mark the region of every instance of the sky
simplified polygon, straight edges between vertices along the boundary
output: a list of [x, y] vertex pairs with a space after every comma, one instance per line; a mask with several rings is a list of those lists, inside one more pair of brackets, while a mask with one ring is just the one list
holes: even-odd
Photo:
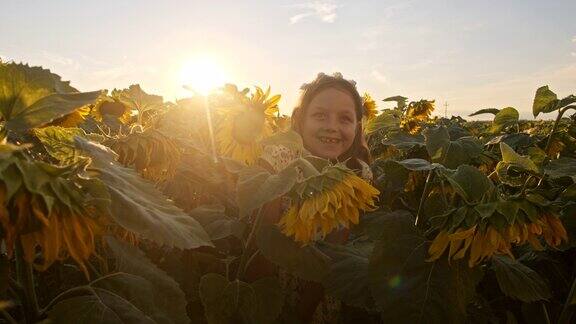
[[[138, 82], [146, 92], [162, 95], [171, 101], [186, 94], [182, 88], [182, 67], [199, 57], [210, 57], [224, 72], [226, 81], [242, 87], [262, 86], [282, 95], [281, 112], [288, 114], [297, 103], [300, 85], [310, 81], [320, 72], [341, 72], [345, 78], [355, 80], [360, 93], [367, 91], [377, 100], [400, 94], [413, 100], [436, 99], [436, 115], [467, 115], [481, 108], [516, 107], [524, 119], [532, 119], [531, 108], [535, 89], [546, 84], [561, 97], [576, 93], [576, 0], [463, 1], [385, 1], [338, 0], [330, 1], [236, 1], [104, 0], [92, 1], [52, 0], [1, 0], [0, 23], [0, 58], [48, 68], [82, 91], [123, 88]], [[379, 108], [390, 107], [389, 103], [379, 102]]]

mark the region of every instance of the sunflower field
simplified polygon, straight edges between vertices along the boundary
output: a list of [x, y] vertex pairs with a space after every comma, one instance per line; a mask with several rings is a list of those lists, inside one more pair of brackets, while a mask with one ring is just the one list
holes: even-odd
[[[493, 114], [492, 122], [467, 121], [461, 117], [433, 118], [434, 100], [411, 101], [403, 96], [384, 98], [396, 107], [379, 110], [375, 95], [365, 94], [364, 130], [374, 161], [370, 166], [373, 182], [367, 182], [343, 164], [336, 164], [307, 154], [298, 135], [290, 130], [290, 118], [279, 113], [279, 97], [268, 88], [241, 89], [229, 84], [205, 97], [196, 95], [170, 103], [135, 84], [126, 89], [80, 92], [48, 69], [0, 61], [0, 322], [8, 323], [574, 323], [576, 314], [576, 95], [560, 98], [545, 85], [534, 93], [533, 115], [555, 118], [551, 121], [520, 120], [516, 108], [482, 109], [472, 115]], [[346, 239], [333, 238], [345, 232]]]

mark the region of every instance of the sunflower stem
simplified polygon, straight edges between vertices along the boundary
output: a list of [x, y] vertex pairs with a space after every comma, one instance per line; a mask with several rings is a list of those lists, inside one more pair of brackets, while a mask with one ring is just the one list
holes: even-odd
[[249, 249], [252, 244], [254, 240], [256, 235], [255, 235], [260, 225], [262, 217], [262, 208], [260, 208], [257, 213], [246, 242], [240, 261], [237, 272], [236, 278], [238, 279], [244, 276], [245, 273], [249, 264], [248, 259], [249, 253]]
[[26, 323], [35, 323], [38, 319], [40, 314], [38, 301], [35, 289], [34, 275], [32, 266], [24, 260], [23, 252], [24, 253], [21, 241], [17, 240], [15, 252], [16, 272], [18, 282], [23, 288], [23, 294], [24, 300], [21, 301], [24, 308]]
[[417, 226], [422, 223], [420, 221], [420, 216], [423, 205], [424, 202], [428, 191], [429, 184], [431, 181], [433, 174], [433, 170], [429, 170], [421, 197], [419, 204], [417, 213], [414, 226]]
[[564, 304], [562, 308], [562, 310], [558, 319], [558, 324], [570, 323], [571, 318], [573, 314], [571, 310], [572, 306], [572, 301], [575, 297], [576, 293], [576, 275], [572, 283], [571, 288]]
[[5, 310], [3, 308], [0, 312], [2, 313], [2, 315], [6, 321], [10, 324], [15, 324], [19, 323]]
[[561, 120], [563, 115], [567, 110], [572, 109], [576, 109], [576, 106], [571, 105], [561, 109], [560, 110], [559, 108], [557, 117], [553, 125], [553, 127], [547, 141], [546, 146], [544, 150], [547, 155], [552, 142], [552, 139]]
[[206, 115], [210, 140], [212, 157], [214, 163], [218, 164], [218, 157], [217, 155], [215, 139], [213, 127], [211, 115], [211, 111], [209, 106], [209, 102], [208, 95], [204, 95], [204, 104]]

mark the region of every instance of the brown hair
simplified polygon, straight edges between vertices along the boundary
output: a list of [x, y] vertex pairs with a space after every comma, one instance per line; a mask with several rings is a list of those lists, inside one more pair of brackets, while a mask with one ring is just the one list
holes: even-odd
[[341, 73], [335, 73], [331, 76], [327, 75], [323, 73], [319, 73], [314, 81], [301, 85], [301, 94], [298, 106], [293, 109], [291, 120], [291, 128], [302, 136], [302, 126], [307, 108], [315, 96], [322, 91], [329, 88], [335, 88], [350, 94], [354, 102], [357, 121], [355, 137], [351, 147], [338, 158], [340, 160], [348, 160], [347, 166], [353, 169], [362, 169], [358, 159], [369, 164], [371, 160], [370, 152], [367, 146], [362, 127], [362, 119], [364, 112], [362, 98], [358, 92], [354, 81], [344, 79]]

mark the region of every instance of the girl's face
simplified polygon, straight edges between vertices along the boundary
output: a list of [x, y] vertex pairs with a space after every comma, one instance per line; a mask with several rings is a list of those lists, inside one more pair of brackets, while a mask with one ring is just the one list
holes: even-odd
[[335, 88], [328, 88], [317, 93], [312, 100], [306, 110], [303, 120], [302, 129], [301, 129], [304, 145], [312, 154], [326, 159], [336, 159], [348, 150], [353, 144], [357, 127], [357, 120], [355, 110], [355, 104], [352, 96], [346, 92]]

